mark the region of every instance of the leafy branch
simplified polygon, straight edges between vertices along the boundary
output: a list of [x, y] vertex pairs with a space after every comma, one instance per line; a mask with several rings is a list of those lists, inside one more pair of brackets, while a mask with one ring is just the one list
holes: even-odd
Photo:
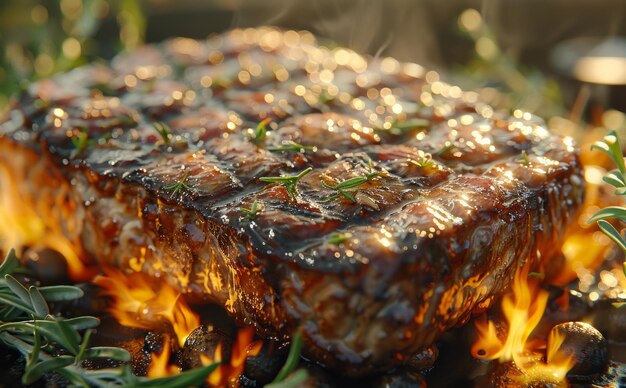
[[287, 176], [273, 177], [261, 177], [260, 180], [261, 182], [270, 183], [280, 183], [284, 185], [288, 193], [291, 198], [295, 198], [299, 193], [297, 187], [299, 181], [303, 177], [312, 171], [312, 167], [308, 167], [297, 175], [293, 176], [285, 175]]
[[252, 220], [256, 218], [262, 209], [262, 208], [259, 204], [258, 200], [254, 200], [250, 208], [248, 208], [240, 207], [240, 211], [244, 213], [247, 220]]
[[161, 137], [163, 141], [164, 144], [170, 144], [171, 140], [171, 131], [168, 125], [162, 122], [156, 122], [152, 124], [154, 128]]
[[[621, 196], [626, 196], [626, 168], [621, 146], [616, 132], [612, 129], [603, 139], [593, 144], [591, 148], [604, 152], [615, 164], [618, 168], [611, 171], [602, 179], [607, 183], [615, 187], [615, 194]], [[626, 253], [626, 241], [620, 233], [608, 220], [612, 219], [617, 220], [623, 223], [626, 222], [626, 208], [619, 206], [608, 206], [595, 213], [588, 221], [588, 223], [597, 222], [600, 229]], [[626, 262], [624, 262], [623, 267], [624, 274], [626, 275]]]
[[183, 190], [187, 191], [191, 190], [191, 188], [187, 183], [190, 173], [188, 169], [178, 181], [174, 183], [169, 185], [163, 186], [163, 190], [171, 191], [173, 195], [175, 195], [183, 191]]
[[89, 133], [85, 127], [78, 127], [78, 133], [76, 133], [71, 137], [71, 141], [74, 147], [73, 157], [82, 154], [89, 149], [97, 145], [101, 141], [105, 141], [112, 137], [111, 131], [99, 137], [92, 139], [89, 138]]
[[431, 123], [429, 120], [420, 118], [416, 118], [403, 121], [399, 121], [397, 120], [392, 123], [391, 127], [387, 130], [381, 130], [386, 131], [393, 135], [401, 135], [405, 133], [419, 128], [423, 128], [428, 127]]
[[332, 245], [339, 245], [343, 243], [352, 237], [352, 234], [348, 232], [345, 233], [335, 232], [331, 234], [330, 235], [328, 239], [328, 243]]
[[[129, 364], [131, 357], [126, 349], [114, 347], [88, 347], [93, 330], [100, 322], [97, 318], [90, 316], [67, 318], [51, 315], [49, 303], [75, 300], [83, 296], [83, 292], [80, 288], [64, 285], [43, 287], [31, 286], [27, 287], [13, 276], [19, 269], [19, 261], [12, 249], [0, 266], [0, 343], [19, 351], [27, 361], [22, 379], [22, 384], [33, 384], [49, 373], [56, 373], [66, 378], [72, 386], [91, 387], [123, 386], [128, 387], [186, 387], [193, 384], [200, 384], [219, 364], [214, 364], [201, 368], [191, 370], [178, 375], [156, 379], [135, 376]], [[83, 368], [82, 361], [101, 358], [120, 362], [120, 367], [92, 370]]]
[[286, 141], [283, 145], [276, 147], [269, 147], [268, 150], [272, 152], [295, 151], [295, 152], [314, 151], [318, 150], [316, 146], [305, 146], [301, 144], [291, 141]]
[[301, 333], [296, 333], [292, 340], [287, 358], [284, 364], [273, 381], [265, 387], [272, 388], [288, 388], [301, 386], [308, 378], [308, 374], [305, 369], [296, 370], [299, 360], [303, 345]]
[[258, 145], [262, 144], [267, 136], [267, 125], [273, 120], [270, 118], [266, 118], [257, 124], [256, 128], [254, 130], [251, 134], [251, 140], [254, 144]]
[[522, 150], [520, 156], [514, 161], [517, 163], [526, 167], [530, 166], [531, 163], [528, 155], [526, 151], [524, 150]]
[[337, 192], [337, 194], [331, 196], [330, 199], [334, 199], [338, 197], [338, 195], [342, 195], [347, 198], [353, 202], [357, 202], [355, 195], [355, 190], [352, 189], [357, 188], [365, 183], [370, 181], [382, 174], [373, 170], [371, 158], [368, 163], [369, 169], [369, 173], [363, 175], [351, 178], [338, 183], [334, 185], [330, 185], [323, 180], [321, 182], [323, 186], [329, 189], [333, 190]]

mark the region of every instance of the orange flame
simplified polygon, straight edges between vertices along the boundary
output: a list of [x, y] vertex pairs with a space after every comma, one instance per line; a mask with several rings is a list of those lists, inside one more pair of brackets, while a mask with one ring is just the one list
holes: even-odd
[[164, 324], [169, 324], [176, 335], [179, 344], [182, 348], [188, 335], [200, 325], [199, 317], [187, 304], [179, 292], [167, 283], [161, 282], [157, 285], [148, 275], [140, 272], [125, 274], [119, 270], [107, 269], [104, 275], [95, 278], [93, 282], [103, 288], [103, 294], [111, 297], [113, 301], [109, 311], [121, 325], [151, 330], [155, 329]]
[[169, 363], [171, 350], [169, 344], [170, 343], [169, 338], [166, 337], [164, 340], [164, 344], [163, 349], [160, 353], [151, 353], [151, 359], [149, 367], [148, 365], [147, 375], [148, 377], [157, 378], [164, 377], [181, 373], [180, 368], [176, 366]]
[[[34, 208], [35, 201], [30, 199], [25, 194], [18, 191], [18, 183], [22, 180], [16, 177], [6, 166], [0, 165], [0, 220], [0, 249], [6, 252], [13, 248], [19, 251], [22, 247], [29, 246], [35, 248], [50, 248], [60, 253], [67, 260], [69, 276], [76, 281], [85, 281], [91, 279], [96, 273], [95, 268], [88, 268], [81, 259], [81, 253], [65, 235], [60, 225], [45, 221], [51, 221], [58, 218], [50, 213], [54, 211], [62, 211], [64, 207], [47, 204]], [[65, 187], [59, 187], [58, 197], [63, 197]]]
[[[237, 338], [232, 348], [231, 355], [229, 363], [220, 365], [207, 379], [207, 384], [212, 387], [229, 386], [238, 386], [238, 378], [243, 373], [245, 365], [245, 361], [248, 356], [254, 356], [258, 355], [262, 347], [262, 342], [258, 341], [253, 342], [254, 332], [254, 327], [247, 327], [242, 329], [238, 333]], [[214, 362], [221, 361], [222, 357], [221, 351], [221, 347], [217, 347], [213, 358], [205, 355], [200, 356], [203, 365], [208, 365]]]
[[540, 287], [539, 279], [529, 276], [529, 271], [527, 266], [516, 272], [510, 292], [505, 295], [500, 303], [506, 324], [500, 334], [495, 322], [484, 319], [475, 321], [478, 338], [472, 346], [472, 355], [476, 358], [493, 360], [497, 359], [501, 362], [513, 361], [522, 374], [520, 378], [526, 384], [539, 381], [557, 383], [564, 380], [567, 373], [574, 365], [572, 357], [567, 356], [558, 351], [564, 338], [556, 337], [550, 338], [550, 347], [547, 351], [547, 363], [542, 361], [543, 356], [542, 349], [546, 347], [545, 341], [530, 339], [531, 334], [542, 318], [548, 301], [548, 292]]
[[[221, 364], [207, 377], [206, 382], [208, 386], [213, 387], [225, 387], [223, 386], [237, 387], [239, 376], [243, 373], [245, 364], [246, 357], [251, 356], [256, 356], [260, 351], [263, 343], [259, 341], [253, 342], [254, 328], [247, 327], [240, 330], [231, 351], [231, 357], [228, 363]], [[169, 342], [166, 338], [165, 343], [166, 345], [160, 354], [152, 353], [150, 363], [147, 374], [150, 377], [163, 377], [180, 373], [180, 367], [170, 364], [170, 353]], [[223, 349], [221, 343], [216, 346], [212, 356], [201, 354], [200, 359], [203, 365], [209, 365], [215, 362], [223, 362]]]

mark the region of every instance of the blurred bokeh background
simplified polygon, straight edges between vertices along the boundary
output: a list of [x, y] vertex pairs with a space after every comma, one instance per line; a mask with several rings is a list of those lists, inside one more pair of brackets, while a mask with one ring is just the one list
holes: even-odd
[[555, 120], [550, 125], [571, 132], [581, 119], [604, 126], [623, 127], [626, 121], [622, 112], [626, 110], [626, 22], [626, 2], [621, 0], [349, 0], [93, 0], [0, 0], [0, 112], [10, 97], [30, 81], [72, 68], [88, 61], [106, 60], [123, 50], [129, 50], [145, 42], [155, 42], [175, 36], [201, 38], [233, 28], [266, 25], [309, 30], [330, 44], [339, 44], [370, 55], [391, 55], [401, 60], [412, 61], [442, 72], [445, 78], [466, 88], [479, 89], [484, 99], [499, 107], [518, 107]]

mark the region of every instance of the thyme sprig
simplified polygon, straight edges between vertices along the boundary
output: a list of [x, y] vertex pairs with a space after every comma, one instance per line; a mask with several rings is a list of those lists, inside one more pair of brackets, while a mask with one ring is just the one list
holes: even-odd
[[240, 207], [240, 211], [244, 213], [247, 220], [252, 220], [256, 218], [262, 209], [262, 206], [259, 205], [259, 201], [258, 200], [254, 200], [250, 208], [248, 208]]
[[270, 118], [266, 118], [257, 124], [256, 128], [254, 130], [251, 134], [251, 141], [255, 144], [259, 145], [262, 144], [267, 136], [267, 125], [273, 120]]
[[171, 191], [173, 195], [175, 195], [183, 191], [183, 190], [188, 191], [192, 190], [191, 189], [191, 188], [187, 183], [190, 174], [189, 170], [186, 170], [183, 175], [178, 181], [174, 183], [169, 185], [163, 186], [163, 190]]
[[[89, 387], [106, 387], [113, 386], [136, 387], [186, 387], [193, 384], [200, 384], [219, 364], [214, 364], [169, 377], [154, 379], [135, 376], [129, 364], [131, 357], [126, 349], [115, 347], [90, 347], [89, 344], [93, 330], [100, 322], [97, 318], [90, 316], [67, 318], [51, 315], [49, 303], [75, 300], [83, 296], [83, 292], [80, 288], [64, 285], [41, 287], [25, 285], [12, 276], [20, 270], [19, 261], [12, 249], [0, 266], [0, 342], [5, 345], [20, 352], [26, 360], [22, 384], [33, 384], [49, 373], [55, 373], [67, 379], [72, 386]], [[83, 361], [92, 359], [108, 359], [120, 363], [119, 367], [94, 370], [83, 368]]]
[[[621, 196], [626, 196], [626, 168], [623, 155], [622, 150], [617, 133], [613, 129], [601, 140], [593, 144], [591, 148], [604, 152], [615, 164], [618, 168], [611, 171], [602, 179], [607, 183], [615, 187], [615, 194]], [[626, 224], [626, 207], [618, 206], [608, 206], [595, 213], [588, 221], [588, 223], [597, 222], [600, 229], [626, 253], [626, 241], [622, 234], [607, 220], [615, 220]], [[623, 269], [626, 276], [626, 262], [623, 262]]]
[[287, 175], [278, 177], [261, 177], [260, 180], [261, 182], [270, 183], [280, 183], [284, 185], [288, 193], [291, 198], [296, 198], [299, 194], [297, 186], [300, 179], [312, 171], [312, 167], [308, 167], [297, 175], [291, 176]]
[[401, 121], [397, 120], [393, 122], [391, 126], [387, 131], [394, 135], [401, 135], [407, 132], [415, 129], [428, 127], [431, 123], [431, 121], [426, 119], [418, 118], [414, 118], [409, 120]]
[[530, 166], [531, 162], [530, 161], [529, 156], [525, 150], [522, 150], [520, 156], [514, 161], [519, 164], [527, 167]]
[[168, 125], [162, 122], [156, 122], [152, 124], [154, 128], [161, 137], [164, 144], [170, 144], [171, 140], [171, 131]]
[[286, 141], [283, 145], [276, 147], [269, 147], [268, 150], [272, 152], [292, 151], [299, 152], [310, 151], [314, 151], [318, 150], [316, 146], [307, 146], [297, 143], [293, 141]]
[[355, 189], [367, 182], [368, 182], [379, 176], [381, 172], [374, 171], [373, 168], [371, 158], [368, 163], [369, 169], [369, 173], [363, 175], [347, 179], [334, 185], [330, 185], [323, 180], [321, 180], [322, 185], [327, 188], [335, 191], [338, 193], [331, 196], [330, 199], [334, 199], [338, 197], [338, 195], [342, 195], [347, 198], [353, 202], [357, 202], [355, 195]]
[[90, 139], [89, 134], [87, 128], [83, 127], [78, 128], [78, 134], [74, 133], [74, 135], [70, 138], [74, 148], [73, 156], [76, 156], [84, 153], [84, 152], [100, 143], [102, 141], [106, 141], [112, 137], [112, 133], [108, 132], [96, 138]]
[[275, 378], [269, 385], [265, 386], [269, 388], [284, 388], [301, 386], [306, 380], [308, 378], [308, 374], [305, 369], [296, 370], [298, 365], [303, 343], [301, 333], [296, 333], [293, 337], [287, 358], [284, 364]]
[[352, 234], [348, 232], [345, 233], [335, 232], [331, 234], [330, 234], [328, 239], [328, 243], [332, 245], [339, 245], [345, 242], [352, 237]]

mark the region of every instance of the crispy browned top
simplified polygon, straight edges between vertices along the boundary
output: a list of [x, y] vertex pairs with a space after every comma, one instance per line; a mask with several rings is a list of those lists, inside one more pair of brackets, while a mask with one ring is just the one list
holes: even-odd
[[[471, 222], [486, 218], [505, 223], [523, 217], [540, 206], [537, 192], [556, 189], [551, 182], [570, 175], [577, 166], [572, 140], [553, 136], [539, 118], [517, 110], [510, 118], [477, 101], [477, 95], [441, 81], [437, 73], [389, 58], [368, 61], [350, 50], [318, 47], [310, 33], [264, 29], [237, 30], [203, 41], [175, 39], [116, 57], [110, 65], [92, 64], [32, 85], [23, 93], [0, 128], [0, 133], [48, 153], [68, 170], [85, 169], [102, 180], [139, 184], [163, 200], [197, 210], [210, 220], [229, 225], [250, 238], [254, 250], [263, 255], [329, 271], [345, 269], [376, 259], [376, 266], [390, 266], [402, 260], [416, 260], [427, 241], [450, 235]], [[295, 175], [312, 166], [291, 194], [282, 183], [264, 183], [259, 178]], [[255, 138], [257, 126], [266, 118], [267, 136]], [[463, 250], [463, 240], [450, 248], [447, 266], [454, 262], [454, 250]]]

